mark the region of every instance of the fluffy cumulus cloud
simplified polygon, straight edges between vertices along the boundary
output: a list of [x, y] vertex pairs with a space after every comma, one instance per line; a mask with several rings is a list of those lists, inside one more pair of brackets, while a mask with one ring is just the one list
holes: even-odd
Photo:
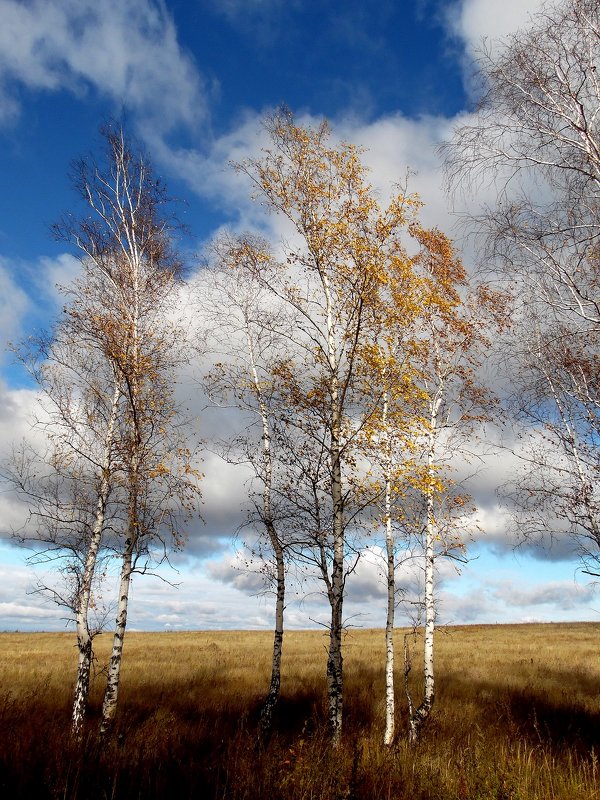
[[[369, 179], [383, 205], [394, 192], [406, 185], [410, 194], [417, 193], [424, 203], [422, 218], [425, 224], [451, 230], [455, 222], [450, 212], [450, 202], [442, 187], [442, 166], [438, 146], [451, 135], [454, 121], [443, 118], [428, 117], [412, 121], [399, 114], [393, 114], [367, 123], [353, 115], [330, 120], [333, 145], [343, 140], [360, 146], [364, 150], [362, 158], [369, 171]], [[253, 187], [246, 175], [232, 166], [259, 157], [270, 142], [263, 122], [273, 109], [264, 109], [256, 112], [247, 111], [235, 127], [211, 141], [207, 150], [170, 148], [163, 141], [153, 143], [158, 159], [171, 171], [187, 183], [191, 190], [225, 210], [232, 219], [231, 227], [258, 231], [275, 241], [290, 233], [278, 215], [266, 215], [261, 204], [253, 201]], [[322, 119], [301, 113], [297, 118], [299, 125], [317, 126]]]
[[67, 253], [53, 258], [43, 256], [31, 262], [20, 262], [9, 259], [0, 255], [0, 363], [12, 360], [7, 351], [8, 345], [17, 345], [27, 330], [31, 331], [40, 325], [43, 319], [46, 324], [46, 315], [55, 313], [64, 299], [59, 288], [68, 286], [79, 272], [79, 261]]
[[485, 40], [489, 45], [495, 40], [510, 34], [528, 23], [531, 17], [542, 5], [542, 0], [463, 0], [450, 6], [446, 18], [451, 31], [462, 39], [468, 54], [472, 57], [480, 48]]
[[[332, 139], [356, 142], [366, 148], [362, 158], [370, 170], [370, 179], [382, 202], [386, 201], [397, 184], [409, 173], [409, 190], [418, 192], [425, 204], [421, 215], [425, 223], [451, 232], [454, 222], [447, 197], [442, 188], [441, 163], [437, 148], [439, 143], [450, 136], [454, 124], [468, 119], [466, 114], [455, 120], [440, 118], [407, 119], [399, 113], [368, 122], [350, 116], [332, 121]], [[263, 115], [249, 112], [234, 129], [214, 140], [208, 156], [198, 151], [164, 152], [174, 170], [187, 179], [194, 191], [218, 199], [238, 212], [234, 227], [258, 230], [276, 242], [291, 235], [277, 215], [265, 216], [263, 208], [251, 199], [251, 187], [246, 177], [235, 172], [228, 164], [258, 157], [268, 141], [262, 123]], [[491, 447], [489, 437], [486, 442], [476, 441], [471, 444], [472, 459], [454, 463], [453, 478], [471, 495], [478, 509], [475, 526], [471, 525], [474, 541], [484, 540], [499, 553], [512, 549], [519, 541], [508, 507], [499, 501], [496, 489], [514, 477], [520, 466], [513, 442], [504, 441], [502, 447]], [[538, 541], [529, 541], [525, 548], [545, 559], [563, 559], [573, 556], [572, 542], [557, 535], [553, 549]], [[305, 114], [297, 119], [302, 125], [316, 125], [319, 120]], [[499, 375], [493, 374], [492, 381], [501, 389]], [[499, 439], [498, 431], [492, 431], [493, 439]], [[494, 187], [488, 187], [491, 202]], [[468, 259], [473, 255], [467, 251], [463, 255]]]
[[162, 132], [179, 125], [194, 126], [206, 110], [202, 81], [192, 60], [179, 45], [174, 23], [163, 4], [154, 0], [104, 0], [100, 4], [90, 0], [0, 0], [0, 90], [0, 122], [19, 114], [19, 88], [52, 91], [66, 89], [77, 94], [85, 93], [90, 87], [133, 112], [144, 126], [157, 126]]

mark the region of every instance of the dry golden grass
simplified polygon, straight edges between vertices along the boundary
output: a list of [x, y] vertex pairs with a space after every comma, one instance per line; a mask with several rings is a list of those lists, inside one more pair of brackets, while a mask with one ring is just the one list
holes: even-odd
[[[328, 747], [324, 670], [326, 637], [321, 630], [286, 633], [281, 697], [270, 742], [260, 747], [256, 735], [256, 715], [269, 679], [271, 635], [267, 632], [129, 633], [126, 641], [119, 715], [114, 740], [104, 749], [95, 737], [102, 691], [102, 674], [95, 678], [87, 736], [82, 746], [76, 746], [68, 736], [69, 706], [76, 656], [72, 634], [0, 634], [0, 723], [3, 734], [0, 780], [3, 796], [92, 800], [103, 798], [190, 798], [355, 800], [371, 798], [462, 800], [572, 800], [600, 797], [600, 775], [595, 750], [600, 742], [600, 624], [578, 624], [455, 627], [437, 634], [437, 697], [432, 717], [416, 749], [405, 743], [405, 711], [401, 669], [398, 673], [398, 743], [389, 751], [383, 747], [383, 632], [351, 631], [345, 639], [346, 704], [344, 741], [337, 752]], [[101, 636], [96, 645], [99, 665], [107, 660], [111, 637]], [[414, 664], [417, 673], [419, 643], [415, 644]], [[397, 634], [398, 653], [402, 652], [402, 631]], [[417, 694], [419, 680], [415, 673], [413, 687]]]

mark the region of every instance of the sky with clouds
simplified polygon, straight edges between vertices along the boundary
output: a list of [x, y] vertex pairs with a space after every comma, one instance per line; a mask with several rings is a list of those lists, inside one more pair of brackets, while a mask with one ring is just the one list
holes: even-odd
[[[482, 43], [516, 30], [538, 6], [537, 0], [378, 0], [92, 0], [0, 0], [0, 433], [0, 457], [8, 456], [13, 441], [32, 435], [30, 421], [37, 399], [34, 385], [13, 361], [5, 346], [49, 325], [61, 306], [59, 290], [77, 273], [77, 259], [64, 243], [52, 240], [49, 226], [76, 203], [68, 179], [71, 161], [98, 147], [98, 126], [115, 117], [144, 143], [190, 231], [180, 243], [192, 273], [198, 272], [202, 245], [222, 226], [270, 230], [259, 207], [249, 201], [248, 187], [228, 164], [258, 154], [265, 141], [260, 119], [283, 102], [306, 124], [328, 117], [334, 136], [362, 145], [373, 183], [382, 196], [410, 173], [410, 186], [424, 201], [423, 221], [453, 234], [455, 219], [444, 191], [437, 147], [473, 111], [477, 83], [473, 58]], [[450, 623], [597, 619], [600, 602], [568, 549], [550, 551], [537, 545], [516, 551], [495, 491], [511, 471], [510, 457], [501, 452], [483, 461], [469, 488], [480, 507], [481, 532], [471, 549], [472, 560], [458, 572], [451, 563], [440, 568], [440, 621]], [[246, 572], [230, 540], [243, 518], [245, 474], [208, 451], [204, 458], [204, 522], [191, 526], [187, 550], [172, 557], [175, 571], [134, 580], [130, 618], [132, 628], [163, 629], [271, 627], [272, 599], [263, 593], [260, 577]], [[24, 563], [27, 554], [10, 542], [10, 531], [22, 524], [27, 511], [4, 486], [0, 490], [0, 630], [62, 629], [64, 613], [30, 590], [44, 574]], [[348, 585], [347, 616], [352, 625], [382, 625], [385, 603], [381, 555], [375, 546], [369, 548]], [[288, 625], [303, 628], [326, 620], [324, 602], [315, 587], [292, 594], [288, 604]], [[202, 406], [192, 377], [183, 378], [177, 392], [196, 409]], [[214, 411], [201, 414], [200, 431], [226, 429], [229, 423]]]

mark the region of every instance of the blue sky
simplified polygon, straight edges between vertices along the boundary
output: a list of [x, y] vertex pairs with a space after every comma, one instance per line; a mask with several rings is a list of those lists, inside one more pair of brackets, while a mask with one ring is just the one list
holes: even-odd
[[[9, 453], [11, 441], [29, 433], [28, 417], [35, 406], [35, 390], [4, 350], [6, 344], [48, 324], [61, 305], [55, 284], [66, 284], [77, 270], [69, 247], [51, 238], [50, 225], [75, 204], [68, 177], [70, 161], [98, 147], [98, 126], [113, 116], [144, 143], [191, 232], [180, 242], [194, 270], [203, 244], [221, 225], [269, 227], [249, 201], [247, 189], [228, 167], [229, 161], [257, 154], [261, 145], [260, 117], [283, 102], [308, 124], [328, 116], [334, 133], [365, 147], [375, 186], [383, 193], [410, 170], [412, 187], [425, 202], [424, 220], [451, 232], [454, 221], [442, 189], [436, 145], [473, 111], [473, 54], [483, 39], [508, 33], [526, 20], [538, 0], [379, 0], [168, 0], [0, 0], [0, 456]], [[474, 561], [458, 576], [452, 568], [442, 570], [441, 618], [449, 623], [596, 618], [595, 593], [577, 572], [577, 562], [535, 547], [516, 555], [493, 490], [511, 468], [505, 454], [484, 465], [471, 490], [481, 506], [484, 532], [473, 549]], [[191, 529], [189, 551], [176, 557], [178, 589], [149, 578], [135, 580], [130, 624], [141, 629], [271, 626], [270, 601], [256, 597], [258, 580], [238, 570], [228, 539], [241, 518], [237, 507], [243, 503], [243, 477], [206, 455], [205, 526]], [[9, 544], [9, 530], [22, 523], [25, 511], [8, 492], [0, 493], [0, 629], [55, 629], [63, 626], [62, 613], [28, 592], [35, 580], [21, 550]], [[348, 615], [361, 614], [362, 625], [383, 623], [383, 596], [375, 557], [366, 560], [349, 595]], [[289, 602], [289, 623], [300, 628], [323, 616], [321, 601], [297, 599]]]

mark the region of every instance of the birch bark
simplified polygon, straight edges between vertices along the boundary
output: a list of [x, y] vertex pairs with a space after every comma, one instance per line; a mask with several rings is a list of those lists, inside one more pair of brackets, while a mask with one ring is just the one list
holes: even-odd
[[[430, 410], [427, 455], [427, 486], [425, 494], [426, 504], [426, 520], [424, 550], [424, 601], [425, 619], [423, 653], [423, 675], [424, 685], [422, 702], [415, 708], [412, 700], [409, 696], [409, 741], [414, 744], [418, 739], [422, 726], [429, 716], [433, 707], [435, 696], [434, 655], [435, 609], [434, 584], [435, 553], [434, 546], [436, 531], [435, 515], [434, 462], [438, 429], [438, 417], [444, 394], [444, 381], [441, 380], [433, 397]], [[405, 685], [408, 693], [408, 684]]]
[[106, 442], [101, 469], [101, 479], [93, 528], [86, 556], [76, 612], [76, 623], [78, 654], [78, 665], [72, 713], [72, 732], [76, 738], [80, 736], [88, 701], [92, 656], [93, 637], [90, 631], [88, 615], [93, 579], [103, 531], [106, 508], [111, 486], [111, 472], [115, 427], [118, 413], [120, 394], [120, 386], [115, 383], [110, 416], [106, 434]]
[[246, 339], [254, 390], [258, 404], [262, 427], [262, 437], [263, 519], [275, 559], [276, 571], [276, 591], [275, 624], [273, 644], [271, 678], [268, 693], [261, 710], [260, 719], [260, 727], [264, 736], [270, 731], [273, 711], [279, 699], [281, 680], [281, 666], [283, 646], [284, 626], [285, 578], [284, 548], [275, 526], [272, 508], [272, 491], [273, 469], [271, 447], [272, 441], [269, 412], [259, 378], [255, 353], [250, 328], [250, 322], [246, 314], [245, 319]]
[[387, 390], [383, 392], [382, 424], [384, 435], [384, 480], [385, 484], [384, 505], [384, 520], [386, 551], [387, 605], [385, 639], [386, 649], [385, 672], [385, 718], [384, 745], [389, 746], [393, 743], [395, 728], [394, 640], [395, 604], [395, 552], [391, 508], [391, 492], [392, 484], [391, 471], [392, 467], [388, 428], [388, 412], [389, 396]]
[[[123, 256], [120, 278], [122, 297], [128, 305], [122, 309], [124, 316], [124, 353], [120, 366], [126, 387], [127, 409], [123, 420], [125, 457], [128, 463], [127, 476], [127, 530], [122, 556], [117, 611], [112, 649], [103, 703], [100, 735], [108, 735], [113, 725], [117, 707], [132, 572], [134, 568], [134, 557], [142, 531], [139, 505], [142, 490], [140, 476], [143, 442], [143, 425], [152, 422], [143, 389], [144, 380], [151, 381], [150, 374], [144, 376], [140, 348], [140, 329], [142, 277], [144, 243], [140, 238], [144, 233], [144, 223], [151, 221], [143, 219], [144, 196], [141, 188], [145, 172], [144, 165], [140, 164], [140, 185], [135, 185], [129, 172], [125, 144], [121, 136], [120, 146], [115, 150], [116, 174], [114, 193], [114, 209], [120, 222], [120, 240]], [[146, 372], [151, 364], [146, 364]]]
[[112, 728], [116, 714], [119, 693], [120, 677], [127, 620], [129, 593], [133, 568], [133, 556], [136, 538], [135, 527], [131, 527], [123, 554], [120, 577], [117, 613], [107, 680], [102, 709], [100, 732], [103, 736], [109, 734]]
[[329, 453], [331, 474], [331, 494], [333, 517], [333, 554], [330, 591], [331, 615], [327, 670], [329, 705], [329, 716], [333, 745], [338, 746], [341, 737], [343, 717], [343, 659], [342, 646], [343, 624], [345, 526], [341, 460], [341, 438], [342, 414], [340, 406], [339, 367], [334, 320], [334, 312], [329, 279], [326, 273], [320, 269], [320, 276], [324, 292], [327, 330], [327, 355], [329, 370], [329, 396], [331, 425]]

